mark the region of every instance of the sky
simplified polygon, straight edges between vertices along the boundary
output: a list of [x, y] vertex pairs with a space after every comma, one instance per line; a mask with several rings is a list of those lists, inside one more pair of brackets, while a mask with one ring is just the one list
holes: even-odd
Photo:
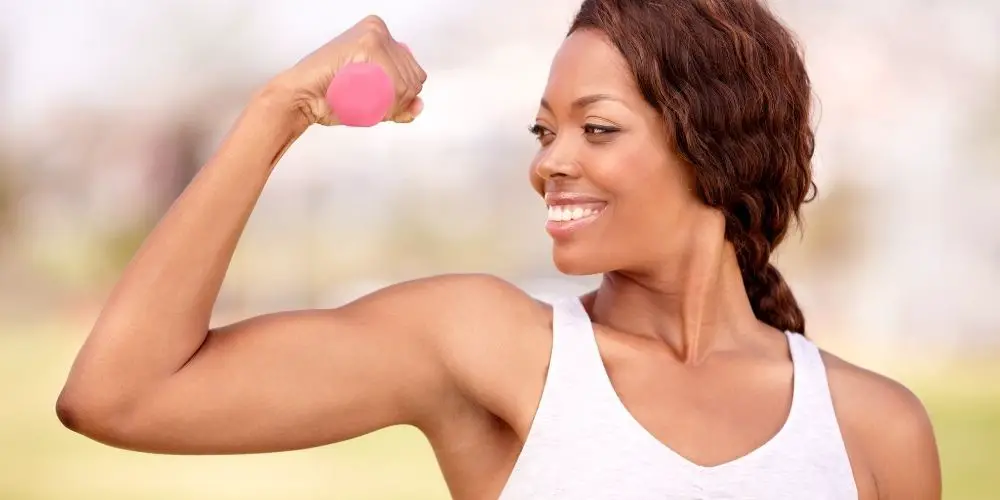
[[[177, 95], [221, 79], [213, 75], [227, 71], [263, 82], [371, 12], [383, 16], [396, 38], [407, 42], [430, 75], [422, 96], [427, 106], [420, 120], [406, 127], [381, 126], [374, 130], [310, 131], [288, 155], [289, 160], [324, 168], [332, 148], [350, 156], [372, 156], [372, 144], [391, 146], [383, 149], [440, 156], [442, 152], [419, 146], [439, 142], [445, 133], [455, 144], [496, 134], [498, 130], [522, 132], [534, 117], [552, 58], [579, 0], [548, 0], [543, 10], [532, 0], [510, 0], [490, 4], [447, 0], [374, 0], [362, 2], [339, 0], [214, 0], [136, 1], [112, 0], [89, 4], [75, 0], [1, 0], [7, 3], [0, 27], [7, 37], [7, 72], [0, 84], [6, 98], [3, 125], [16, 136], [38, 136], [68, 103], [154, 115], [177, 102]], [[435, 183], [447, 179], [460, 184], [463, 158], [438, 171]], [[490, 12], [511, 10], [531, 13], [518, 16], [492, 16]], [[307, 168], [287, 173], [287, 178], [316, 175]]]
[[[151, 115], [179, 102], [177, 95], [218, 79], [220, 72], [262, 82], [371, 12], [383, 16], [396, 38], [407, 42], [430, 75], [423, 94], [426, 113], [411, 126], [381, 125], [374, 130], [311, 129], [282, 160], [296, 168], [280, 168], [271, 183], [292, 185], [331, 179], [328, 168], [352, 169], [356, 177], [413, 188], [463, 188], [489, 164], [498, 164], [488, 143], [504, 144], [525, 131], [535, 114], [551, 60], [580, 0], [101, 0], [1, 0], [0, 33], [7, 74], [0, 76], [0, 126], [7, 132], [43, 135], [68, 102]], [[978, 302], [996, 295], [999, 281], [984, 273], [993, 239], [981, 237], [997, 209], [969, 202], [991, 193], [970, 194], [989, 180], [972, 176], [965, 141], [982, 109], [1000, 88], [1000, 1], [996, 0], [814, 0], [771, 0], [772, 5], [804, 42], [807, 63], [820, 107], [816, 172], [822, 196], [846, 178], [875, 194], [878, 204], [864, 211], [870, 246], [879, 250], [854, 287], [859, 316], [886, 317], [883, 306], [930, 311], [952, 299], [949, 309], [995, 310]], [[526, 168], [522, 158], [509, 159], [510, 168]], [[371, 172], [372, 164], [394, 169], [390, 172]]]
[[[6, 36], [6, 73], [0, 80], [4, 118], [1, 127], [28, 135], [45, 129], [67, 103], [153, 114], [176, 104], [177, 96], [218, 80], [218, 73], [238, 74], [261, 83], [370, 12], [383, 16], [397, 38], [408, 42], [430, 74], [423, 95], [427, 110], [417, 122], [405, 127], [381, 126], [374, 130], [310, 131], [288, 155], [291, 160], [323, 168], [333, 148], [352, 157], [425, 155], [429, 162], [443, 153], [427, 144], [467, 144], [524, 128], [534, 117], [551, 60], [579, 0], [517, 0], [471, 2], [458, 0], [212, 0], [175, 0], [82, 2], [78, 0], [1, 0], [0, 33]], [[861, 182], [880, 185], [917, 170], [922, 173], [909, 184], [934, 186], [950, 174], [946, 166], [957, 148], [948, 132], [956, 131], [978, 95], [989, 95], [990, 87], [982, 86], [1000, 58], [1000, 9], [996, 0], [923, 1], [919, 2], [842, 0], [835, 5], [793, 0], [772, 0], [773, 6], [803, 39], [821, 113], [817, 172], [824, 184], [836, 181], [825, 168], [868, 168], [862, 163], [824, 160], [831, 150], [851, 149], [857, 154], [887, 156], [882, 168], [850, 173]], [[462, 164], [475, 158], [455, 158], [432, 182], [448, 179], [461, 183]], [[314, 171], [302, 169], [287, 177], [316, 175]]]
[[165, 65], [181, 73], [190, 48], [180, 44], [185, 32], [198, 32], [213, 37], [212, 46], [219, 53], [232, 53], [235, 58], [249, 58], [256, 67], [279, 69], [283, 64], [289, 64], [369, 13], [379, 13], [402, 40], [419, 32], [421, 21], [432, 15], [438, 17], [458, 11], [463, 2], [448, 0], [367, 0], [363, 2], [339, 0], [290, 0], [281, 2], [253, 0], [214, 0], [210, 2], [187, 0], [141, 2], [122, 0], [109, 0], [91, 3], [74, 0], [3, 0], [4, 15], [0, 19], [0, 28], [6, 37], [8, 66], [5, 85], [15, 113], [36, 112], [67, 96], [104, 101], [123, 91], [131, 99], [137, 98], [121, 87], [131, 84], [140, 88], [155, 88]]

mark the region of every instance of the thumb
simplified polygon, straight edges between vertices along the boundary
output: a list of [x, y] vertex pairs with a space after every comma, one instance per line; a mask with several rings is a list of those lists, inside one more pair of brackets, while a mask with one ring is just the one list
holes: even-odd
[[423, 99], [419, 97], [415, 97], [407, 108], [403, 111], [392, 117], [392, 121], [396, 123], [409, 123], [415, 120], [416, 117], [420, 115], [424, 107]]

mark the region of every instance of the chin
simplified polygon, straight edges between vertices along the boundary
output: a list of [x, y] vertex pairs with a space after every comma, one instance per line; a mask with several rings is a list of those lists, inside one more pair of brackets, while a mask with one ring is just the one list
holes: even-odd
[[606, 260], [598, 256], [601, 254], [595, 249], [589, 249], [574, 245], [566, 245], [556, 244], [553, 248], [553, 262], [556, 268], [563, 274], [574, 276], [583, 276], [600, 274], [609, 271]]

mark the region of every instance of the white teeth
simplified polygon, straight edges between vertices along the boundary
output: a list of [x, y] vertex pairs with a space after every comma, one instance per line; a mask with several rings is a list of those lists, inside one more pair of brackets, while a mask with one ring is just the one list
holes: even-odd
[[599, 213], [600, 209], [594, 209], [587, 207], [571, 205], [557, 205], [548, 207], [548, 220], [561, 222], [581, 219]]

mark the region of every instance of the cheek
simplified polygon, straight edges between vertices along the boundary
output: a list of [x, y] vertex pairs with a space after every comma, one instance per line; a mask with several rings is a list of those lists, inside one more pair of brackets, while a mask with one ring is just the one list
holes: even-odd
[[672, 171], [676, 168], [662, 153], [651, 148], [624, 145], [613, 152], [611, 151], [597, 164], [601, 168], [594, 169], [593, 178], [602, 188], [614, 195], [615, 201], [623, 205], [632, 205], [662, 202], [666, 198], [676, 197], [683, 181]]
[[615, 208], [615, 226], [629, 232], [632, 238], [643, 239], [647, 236], [658, 238], [663, 238], [662, 231], [674, 227], [688, 205], [695, 202], [684, 167], [678, 159], [669, 157], [658, 151], [652, 151], [647, 147], [642, 150], [636, 149], [618, 157], [613, 163], [608, 163], [602, 171], [601, 181], [614, 196]]

